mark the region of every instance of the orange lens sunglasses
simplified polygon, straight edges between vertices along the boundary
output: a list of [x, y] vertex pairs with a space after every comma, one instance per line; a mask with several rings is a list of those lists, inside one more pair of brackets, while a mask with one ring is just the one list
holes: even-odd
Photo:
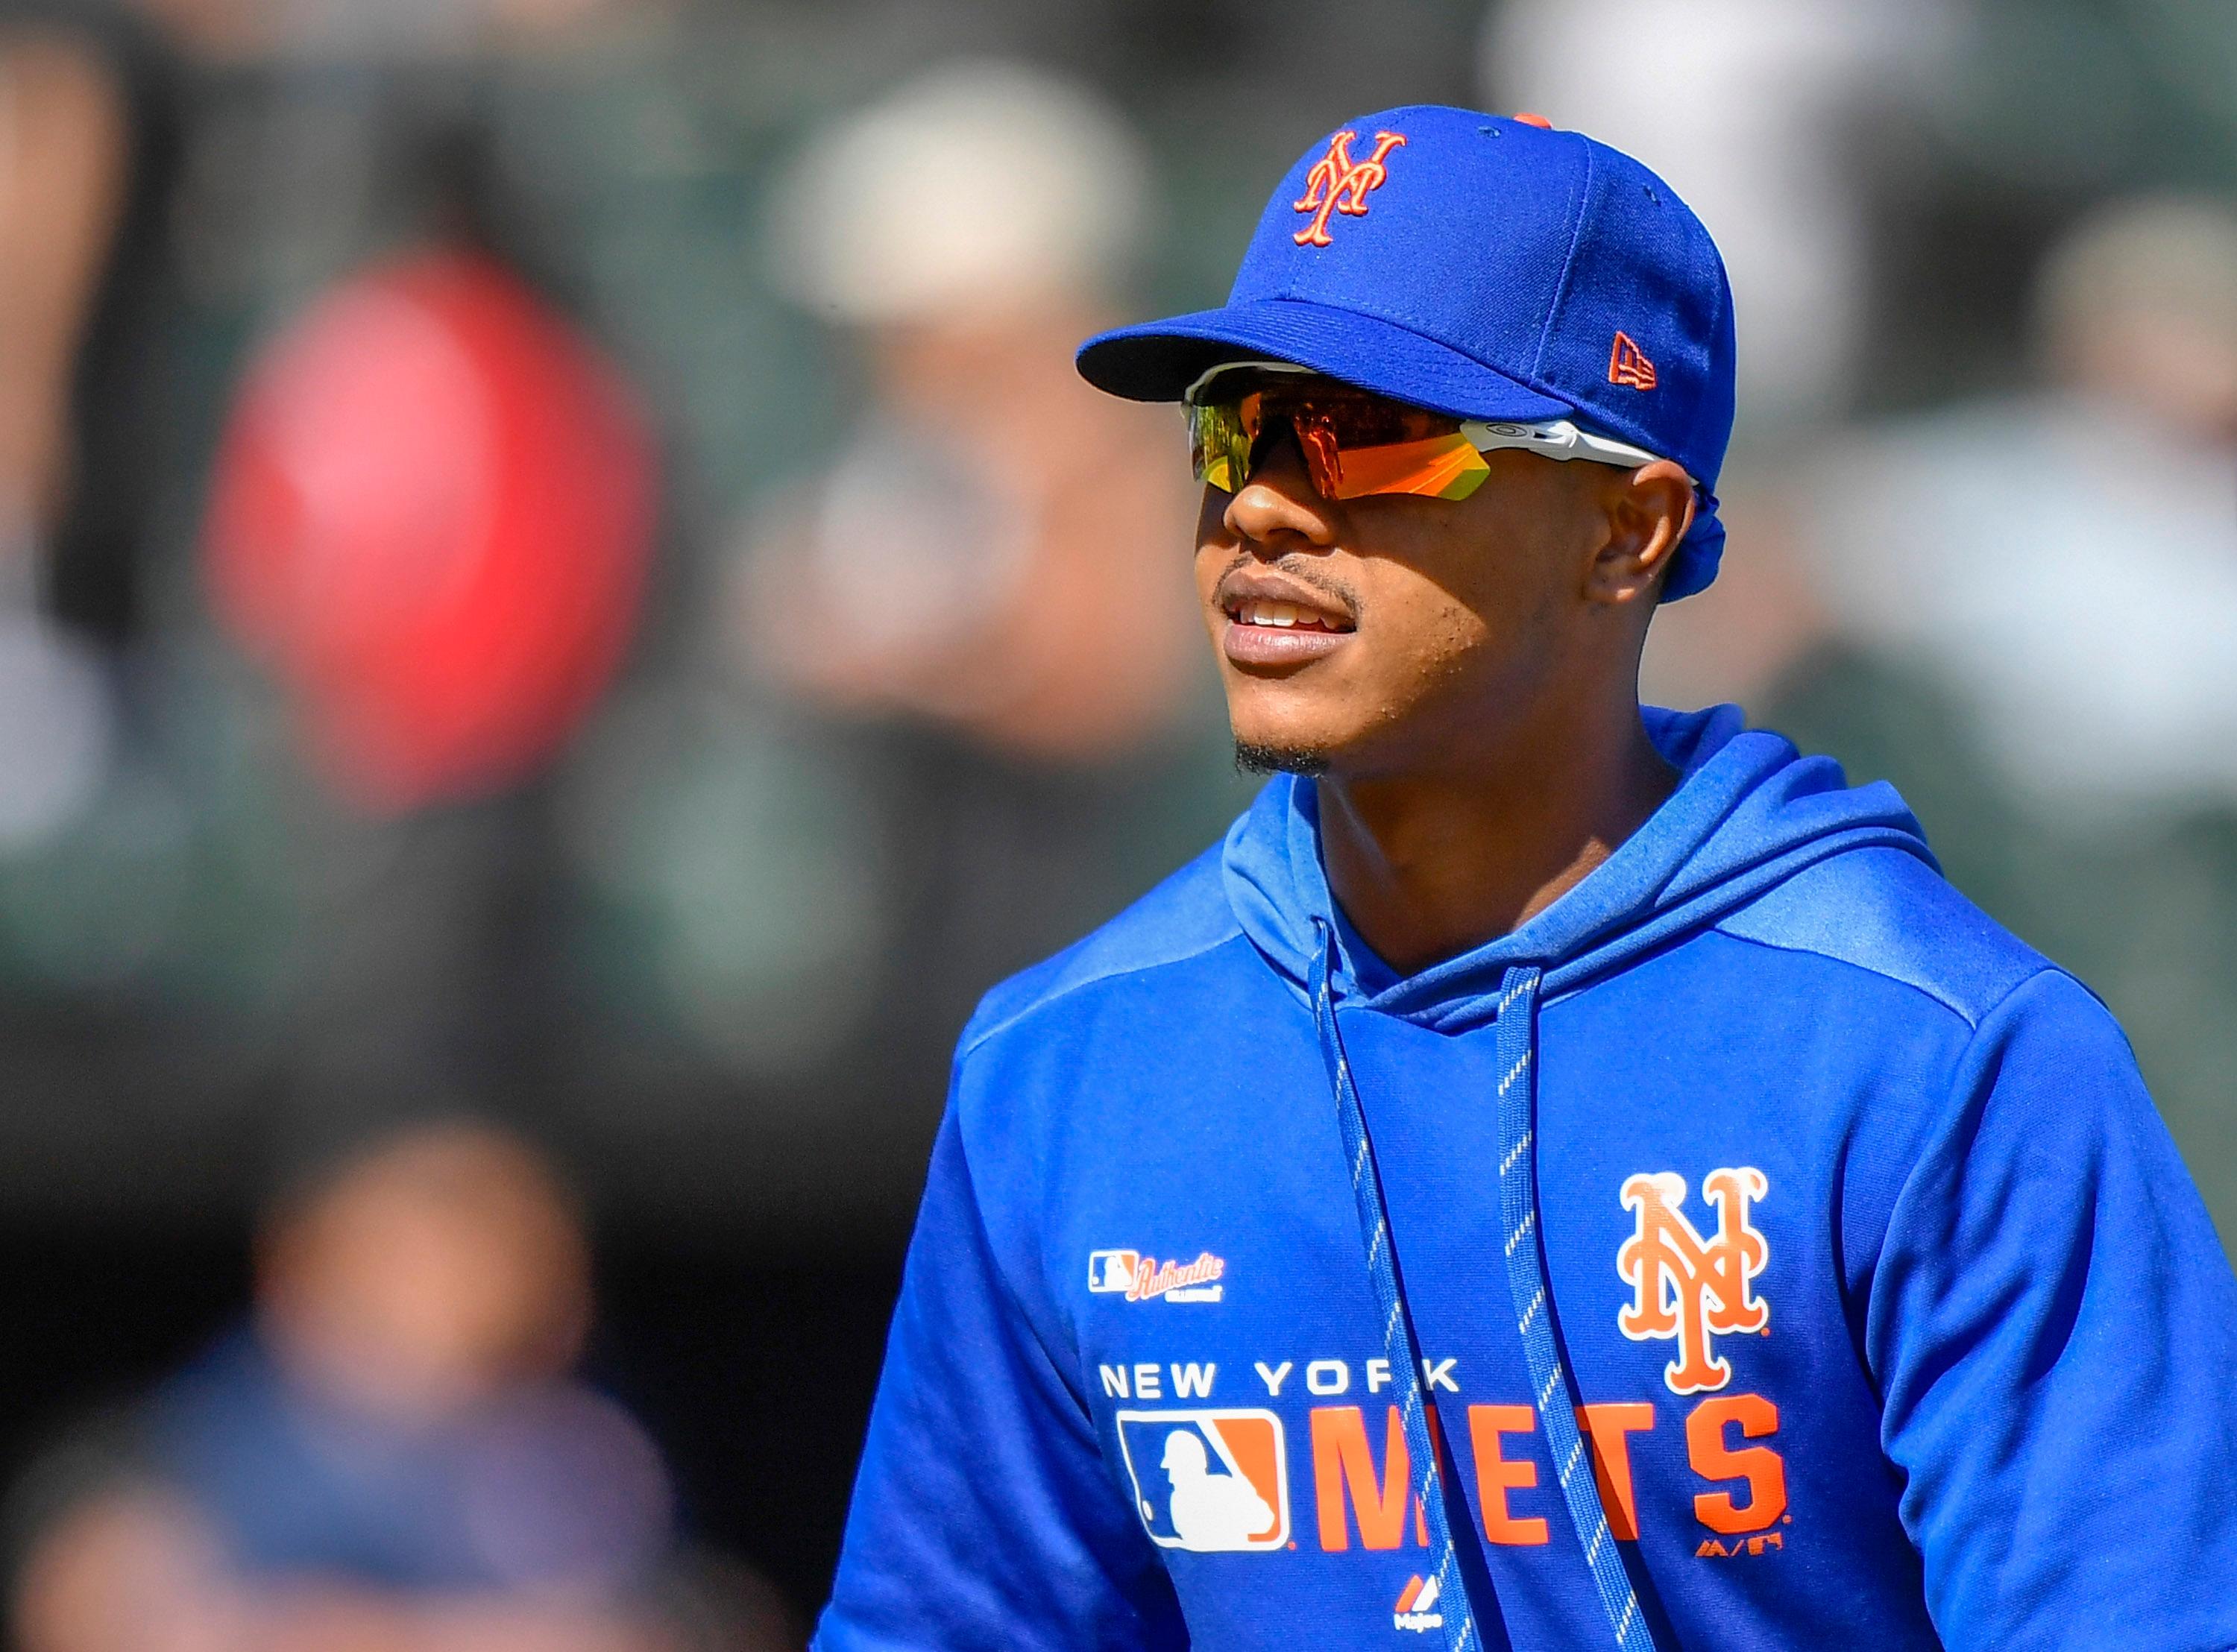
[[1248, 372], [1223, 376], [1228, 382], [1187, 404], [1192, 469], [1197, 480], [1232, 493], [1246, 482], [1261, 438], [1286, 427], [1292, 432], [1316, 490], [1325, 498], [1343, 499], [1380, 494], [1415, 495], [1455, 501], [1468, 498], [1490, 472], [1478, 445], [1462, 432], [1462, 421], [1318, 378], [1292, 384]]

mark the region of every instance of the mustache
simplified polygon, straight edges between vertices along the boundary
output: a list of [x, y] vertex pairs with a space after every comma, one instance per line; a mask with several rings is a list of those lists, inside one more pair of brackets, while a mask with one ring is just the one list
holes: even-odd
[[1343, 611], [1357, 616], [1363, 610], [1356, 587], [1326, 573], [1312, 556], [1302, 552], [1289, 551], [1270, 561], [1247, 550], [1238, 550], [1218, 576], [1222, 582], [1238, 569], [1257, 562], [1342, 603]]

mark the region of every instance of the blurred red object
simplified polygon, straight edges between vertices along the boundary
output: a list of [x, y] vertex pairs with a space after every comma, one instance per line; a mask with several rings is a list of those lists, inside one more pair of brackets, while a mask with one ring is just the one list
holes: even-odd
[[608, 682], [630, 639], [653, 538], [657, 465], [647, 424], [617, 372], [521, 281], [486, 257], [439, 252], [384, 265], [344, 282], [268, 346], [250, 373], [220, 451], [205, 547], [207, 578], [221, 618], [294, 692], [319, 764], [344, 797], [383, 813], [498, 790], [533, 772], [574, 728]]

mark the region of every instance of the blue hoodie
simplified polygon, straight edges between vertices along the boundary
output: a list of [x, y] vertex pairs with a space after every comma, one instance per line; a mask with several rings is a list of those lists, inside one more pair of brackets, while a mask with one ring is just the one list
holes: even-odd
[[1224, 842], [1091, 938], [990, 993], [961, 1040], [820, 1649], [1497, 1646], [2199, 1649], [2237, 1645], [2237, 1285], [2115, 1023], [2089, 993], [1952, 892], [1891, 788], [1861, 787], [1726, 709], [1646, 718], [1680, 787], [1602, 866], [1510, 936], [1401, 980], [1349, 933], [1322, 872], [1313, 787], [1277, 778]]

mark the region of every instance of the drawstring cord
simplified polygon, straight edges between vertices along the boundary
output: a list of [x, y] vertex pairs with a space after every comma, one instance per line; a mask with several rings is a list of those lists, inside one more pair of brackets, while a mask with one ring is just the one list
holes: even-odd
[[1432, 1576], [1442, 1611], [1445, 1643], [1450, 1652], [1474, 1652], [1481, 1646], [1464, 1580], [1461, 1576], [1428, 1414], [1422, 1362], [1397, 1275], [1378, 1173], [1338, 1030], [1330, 983], [1334, 937], [1323, 924], [1310, 984], [1320, 1046], [1335, 1098], [1372, 1287], [1383, 1319], [1383, 1340], [1388, 1366], [1393, 1373], [1402, 1373], [1402, 1423], [1415, 1491], [1435, 1566]]
[[1561, 1492], [1619, 1648], [1625, 1652], [1653, 1652], [1654, 1643], [1613, 1538], [1579, 1424], [1571, 1385], [1551, 1318], [1550, 1288], [1545, 1269], [1535, 1169], [1536, 1011], [1541, 971], [1533, 966], [1510, 966], [1502, 977], [1495, 1029], [1499, 1067], [1500, 1187], [1508, 1277], [1534, 1396]]
[[[1589, 1471], [1568, 1377], [1551, 1320], [1535, 1178], [1535, 1016], [1541, 971], [1514, 965], [1502, 977], [1495, 1036], [1499, 1064], [1500, 1186], [1508, 1281], [1536, 1403], [1563, 1497], [1620, 1652], [1654, 1652], [1654, 1643], [1610, 1531], [1594, 1476]], [[1468, 1652], [1481, 1642], [1460, 1570], [1430, 1428], [1421, 1353], [1396, 1268], [1378, 1169], [1338, 1027], [1331, 984], [1336, 938], [1326, 921], [1316, 920], [1318, 939], [1310, 983], [1316, 1032], [1337, 1111], [1370, 1280], [1383, 1320], [1384, 1351], [1392, 1372], [1405, 1372], [1401, 1419], [1430, 1548], [1449, 1652]]]

